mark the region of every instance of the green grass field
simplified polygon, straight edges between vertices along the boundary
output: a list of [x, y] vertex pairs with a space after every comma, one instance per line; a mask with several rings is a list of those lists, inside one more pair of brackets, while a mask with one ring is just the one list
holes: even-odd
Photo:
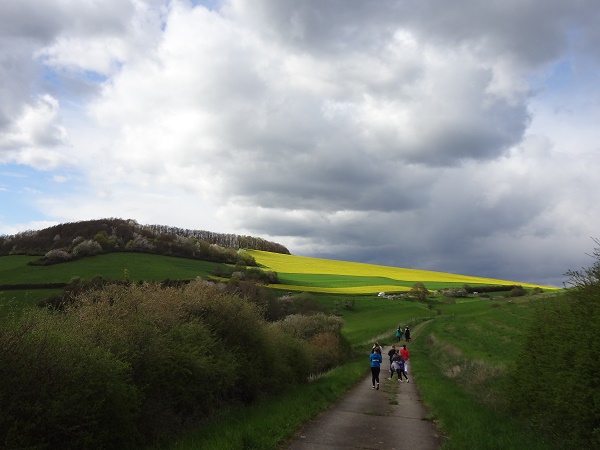
[[12, 290], [0, 291], [0, 317], [11, 312], [15, 312], [17, 313], [25, 308], [31, 307], [35, 307], [39, 301], [47, 299], [62, 292], [62, 289], [34, 289], [30, 290]]
[[[343, 332], [354, 347], [358, 347], [362, 345], [371, 344], [374, 338], [378, 338], [383, 341], [390, 341], [396, 328], [400, 325], [404, 327], [419, 323], [434, 316], [435, 312], [428, 309], [427, 305], [415, 301], [401, 300], [391, 300], [371, 295], [365, 295], [345, 296], [337, 294], [320, 294], [313, 294], [318, 302], [328, 308], [328, 312], [333, 313], [335, 303], [338, 303], [338, 314], [342, 317], [345, 323]], [[354, 301], [353, 309], [344, 309], [343, 301]]]
[[448, 437], [444, 450], [469, 448], [488, 449], [555, 449], [553, 442], [546, 436], [540, 435], [512, 417], [503, 394], [509, 389], [507, 374], [514, 361], [535, 304], [556, 295], [551, 293], [544, 296], [529, 296], [513, 299], [479, 300], [439, 306], [442, 313], [429, 322], [419, 337], [411, 346], [411, 357], [412, 365], [422, 398], [432, 411], [431, 415], [440, 425]]
[[[0, 257], [0, 285], [21, 284], [61, 283], [68, 283], [72, 278], [77, 277], [87, 280], [99, 275], [106, 279], [119, 280], [124, 278], [126, 269], [130, 280], [134, 281], [145, 280], [162, 281], [166, 279], [192, 279], [198, 277], [208, 278], [211, 271], [218, 263], [181, 258], [139, 253], [110, 253], [81, 259], [69, 262], [47, 266], [29, 266], [28, 262], [38, 259], [38, 257], [17, 255]], [[61, 292], [60, 289], [52, 289], [0, 290], [0, 314], [7, 311], [35, 305], [39, 301]]]
[[[497, 398], [507, 368], [513, 361], [534, 303], [554, 294], [555, 288], [544, 286], [546, 294], [509, 299], [498, 293], [492, 300], [476, 298], [460, 299], [454, 304], [443, 303], [435, 296], [430, 298], [434, 306], [408, 299], [392, 299], [377, 297], [376, 292], [400, 292], [408, 290], [416, 281], [421, 281], [431, 290], [453, 286], [488, 284], [495, 285], [521, 284], [528, 288], [536, 286], [510, 281], [294, 256], [252, 251], [252, 255], [263, 268], [276, 271], [282, 284], [270, 286], [280, 291], [307, 291], [329, 312], [339, 314], [345, 321], [343, 332], [357, 351], [364, 351], [374, 340], [389, 343], [397, 326], [412, 326], [427, 321], [420, 336], [411, 346], [415, 376], [424, 399], [431, 410], [431, 418], [438, 421], [448, 438], [445, 449], [476, 448], [551, 448], [546, 441], [512, 420], [502, 409], [502, 399]], [[344, 368], [337, 369], [332, 375], [279, 398], [268, 399], [257, 405], [225, 412], [203, 428], [178, 441], [174, 448], [231, 448], [276, 448], [297, 427], [333, 401], [366, 373], [366, 365], [353, 363], [347, 377]], [[208, 278], [216, 263], [146, 254], [112, 253], [50, 266], [27, 266], [36, 257], [22, 256], [0, 257], [0, 284], [68, 282], [74, 277], [90, 279], [98, 275], [108, 279], [124, 279], [126, 270], [131, 281], [150, 280]], [[59, 290], [32, 289], [0, 291], [0, 315], [34, 304]], [[288, 408], [291, 403], [299, 412], [281, 423], [279, 433], [265, 440], [261, 430], [272, 430], [273, 418]]]
[[473, 359], [482, 359], [489, 362], [507, 364], [513, 360], [516, 347], [519, 343], [533, 310], [530, 305], [537, 300], [528, 296], [509, 300], [505, 299], [491, 301], [483, 300], [453, 305], [441, 305], [439, 309], [443, 312], [431, 326], [429, 331], [435, 334], [442, 341], [451, 343], [462, 351], [466, 357]]
[[139, 253], [110, 253], [49, 266], [28, 266], [27, 262], [37, 259], [37, 257], [23, 256], [0, 256], [0, 284], [40, 283], [55, 282], [68, 282], [74, 277], [80, 277], [84, 279], [90, 279], [98, 275], [111, 279], [123, 279], [126, 268], [132, 281], [145, 280], [161, 281], [167, 279], [190, 279], [198, 276], [207, 277], [211, 269], [218, 264], [210, 262], [181, 258]]

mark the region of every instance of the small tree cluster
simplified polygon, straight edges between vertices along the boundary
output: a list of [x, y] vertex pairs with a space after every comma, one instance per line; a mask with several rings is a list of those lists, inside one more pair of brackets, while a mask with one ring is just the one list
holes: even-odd
[[413, 286], [409, 292], [409, 294], [417, 298], [419, 300], [417, 301], [425, 302], [427, 298], [427, 297], [430, 293], [426, 286], [422, 282], [418, 282], [413, 285]]
[[515, 286], [510, 290], [509, 295], [511, 297], [517, 297], [524, 296], [528, 293], [527, 292], [522, 286]]

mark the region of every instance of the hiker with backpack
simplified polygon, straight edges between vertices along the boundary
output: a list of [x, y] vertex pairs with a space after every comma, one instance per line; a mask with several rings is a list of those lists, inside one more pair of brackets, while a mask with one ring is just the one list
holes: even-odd
[[398, 382], [402, 382], [402, 376], [403, 374], [407, 382], [410, 382], [407, 375], [405, 362], [403, 358], [400, 353], [399, 349], [394, 357], [393, 356], [392, 368], [397, 374]]

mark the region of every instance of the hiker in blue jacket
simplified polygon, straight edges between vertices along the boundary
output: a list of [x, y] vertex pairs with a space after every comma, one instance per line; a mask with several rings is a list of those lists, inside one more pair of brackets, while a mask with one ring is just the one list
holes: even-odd
[[372, 389], [376, 389], [379, 390], [379, 380], [380, 366], [382, 362], [381, 350], [379, 346], [376, 346], [370, 356], [371, 369], [372, 375], [372, 385], [373, 383]]

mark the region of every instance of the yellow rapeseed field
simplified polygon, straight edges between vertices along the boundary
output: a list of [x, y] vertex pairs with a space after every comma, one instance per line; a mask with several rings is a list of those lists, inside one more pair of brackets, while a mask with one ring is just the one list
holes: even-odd
[[[556, 289], [551, 287], [498, 279], [486, 278], [431, 271], [402, 268], [353, 262], [332, 260], [267, 252], [254, 250], [247, 250], [257, 262], [269, 270], [275, 271], [279, 274], [322, 274], [341, 275], [367, 277], [385, 277], [395, 280], [409, 282], [425, 282], [475, 284], [508, 285], [518, 284], [524, 287], [541, 287], [549, 289]], [[290, 290], [308, 290], [318, 292], [334, 292], [354, 294], [365, 293], [407, 290], [411, 288], [387, 285], [336, 288], [322, 287], [310, 287], [287, 285], [273, 285], [273, 287]]]

